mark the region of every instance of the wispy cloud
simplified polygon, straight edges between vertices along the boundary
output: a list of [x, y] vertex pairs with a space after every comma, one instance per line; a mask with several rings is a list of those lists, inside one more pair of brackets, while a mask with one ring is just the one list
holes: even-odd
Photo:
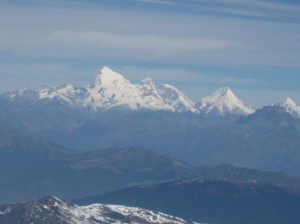
[[137, 2], [141, 2], [148, 3], [156, 4], [171, 5], [177, 5], [179, 4], [173, 1], [167, 0], [134, 0]]
[[0, 85], [0, 92], [7, 91], [12, 91], [21, 89], [25, 87], [36, 88], [40, 87], [40, 86], [49, 84], [54, 85], [58, 85], [68, 83], [73, 84], [79, 86], [85, 86], [94, 75], [96, 74], [97, 70], [92, 68], [84, 69], [67, 65], [63, 63], [18, 63], [10, 64], [0, 63], [1, 70]]
[[238, 0], [225, 0], [221, 1], [217, 0], [194, 0], [180, 1], [176, 0], [172, 1], [164, 0], [137, 0], [137, 1], [151, 4], [168, 5], [175, 8], [179, 11], [194, 13], [192, 12], [204, 13], [208, 15], [210, 14], [213, 16], [227, 16], [244, 17], [250, 19], [252, 18], [257, 19], [277, 19], [281, 19], [286, 21], [287, 18], [291, 19], [294, 17], [300, 18], [300, 7], [298, 4], [294, 4], [288, 3], [284, 1], [280, 2], [272, 2], [264, 0], [254, 0], [250, 1]]
[[81, 58], [86, 57], [113, 58], [124, 58], [138, 60], [169, 60], [176, 57], [180, 57], [208, 52], [217, 52], [231, 47], [234, 44], [230, 41], [214, 38], [202, 38], [178, 36], [157, 35], [123, 34], [119, 34], [96, 31], [71, 31], [65, 30], [63, 31], [55, 31], [46, 35], [36, 36], [32, 37], [28, 32], [24, 33], [20, 39], [17, 33], [11, 36], [3, 34], [0, 43], [0, 51], [9, 52], [18, 55], [24, 55], [38, 57], [60, 57]]
[[192, 82], [197, 85], [201, 86], [202, 85], [212, 84], [215, 86], [223, 86], [235, 84], [257, 84], [261, 82], [257, 79], [250, 77], [242, 77], [238, 75], [211, 74], [206, 73], [199, 71], [199, 72], [188, 70], [181, 69], [155, 68], [149, 68], [130, 66], [124, 66], [119, 68], [120, 72], [125, 75], [128, 79], [133, 80], [137, 82], [145, 78], [150, 77], [152, 78], [161, 84], [163, 83]]
[[53, 36], [54, 40], [65, 45], [78, 46], [91, 46], [97, 48], [111, 48], [130, 51], [135, 51], [146, 54], [146, 53], [167, 55], [187, 53], [193, 51], [203, 51], [224, 49], [225, 48], [230, 47], [231, 43], [229, 41], [218, 39], [213, 39], [195, 38], [170, 36], [154, 35], [121, 35], [109, 33], [94, 31], [59, 31], [55, 32]]
[[[117, 60], [141, 62], [160, 62], [221, 64], [274, 65], [299, 66], [298, 59], [300, 55], [299, 37], [300, 33], [300, 25], [292, 24], [272, 23], [257, 21], [240, 20], [236, 18], [226, 18], [222, 19], [212, 16], [193, 15], [173, 13], [135, 11], [127, 9], [98, 8], [94, 10], [89, 10], [76, 8], [63, 8], [58, 10], [51, 8], [20, 8], [2, 7], [0, 11], [0, 51], [20, 57], [41, 57], [62, 59], [99, 60]], [[221, 10], [221, 6], [216, 5], [215, 10]], [[197, 1], [186, 1], [190, 4]], [[198, 8], [199, 3], [193, 7]], [[230, 0], [225, 0], [229, 5]]]

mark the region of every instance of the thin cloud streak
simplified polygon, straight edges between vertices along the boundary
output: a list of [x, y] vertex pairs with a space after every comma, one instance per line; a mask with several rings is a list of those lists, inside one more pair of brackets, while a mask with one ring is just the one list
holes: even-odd
[[136, 82], [141, 81], [142, 79], [150, 77], [162, 84], [162, 83], [183, 82], [192, 82], [195, 84], [204, 85], [209, 84], [213, 84], [221, 87], [226, 85], [239, 84], [249, 84], [249, 85], [261, 83], [261, 81], [250, 77], [242, 77], [230, 75], [210, 74], [206, 74], [202, 72], [197, 72], [188, 70], [180, 69], [160, 69], [146, 68], [130, 66], [124, 66], [119, 69], [121, 73], [125, 75], [129, 80], [133, 80]]
[[260, 0], [245, 1], [241, 0], [225, 0], [221, 1], [217, 0], [193, 0], [183, 1], [151, 0], [137, 0], [140, 2], [144, 2], [153, 4], [166, 5], [175, 6], [173, 7], [181, 8], [181, 11], [186, 12], [187, 9], [191, 12], [196, 11], [204, 13], [212, 14], [212, 16], [220, 16], [225, 14], [235, 16], [248, 17], [249, 20], [252, 17], [257, 19], [261, 18], [262, 19], [267, 18], [271, 19], [288, 17], [286, 18], [295, 17], [299, 18], [300, 10], [300, 6], [295, 4], [280, 3], [276, 2], [272, 2]]
[[[27, 8], [14, 12], [22, 17], [13, 17], [5, 22], [0, 22], [1, 30], [0, 51], [9, 52], [17, 56], [51, 57], [87, 60], [92, 57], [102, 60], [107, 58], [121, 60], [134, 60], [138, 62], [144, 61], [179, 62], [188, 61], [192, 63], [202, 63], [262, 65], [275, 65], [294, 66], [298, 65], [299, 51], [300, 26], [296, 24], [287, 25], [255, 21], [243, 21], [227, 18], [221, 20], [217, 18], [193, 15], [181, 17], [177, 14], [146, 13], [134, 12], [126, 10], [112, 10], [88, 11], [76, 9], [62, 9], [58, 11], [51, 9], [40, 11], [30, 10], [26, 12]], [[2, 15], [10, 16], [10, 11], [0, 9]], [[91, 26], [91, 20], [96, 22]]]
[[231, 43], [229, 41], [214, 39], [189, 38], [181, 37], [168, 36], [154, 35], [118, 35], [110, 33], [101, 32], [95, 31], [81, 31], [77, 32], [71, 31], [58, 31], [54, 33], [54, 40], [64, 44], [65, 45], [81, 45], [85, 46], [89, 45], [98, 46], [102, 46], [101, 45], [119, 49], [135, 50], [139, 51], [152, 52], [161, 52], [167, 54], [172, 53], [183, 53], [189, 51], [203, 51], [224, 49], [225, 48], [230, 47]]
[[96, 69], [91, 68], [89, 69], [85, 69], [74, 67], [61, 63], [24, 63], [6, 64], [0, 63], [1, 73], [5, 75], [8, 78], [1, 79], [0, 86], [0, 92], [11, 91], [16, 91], [22, 89], [26, 87], [35, 89], [48, 84], [55, 85], [59, 85], [69, 83], [78, 86], [83, 86], [87, 85], [92, 78], [96, 73]]
[[170, 5], [179, 5], [178, 3], [167, 0], [136, 0], [134, 1], [139, 2], [148, 3], [155, 4]]

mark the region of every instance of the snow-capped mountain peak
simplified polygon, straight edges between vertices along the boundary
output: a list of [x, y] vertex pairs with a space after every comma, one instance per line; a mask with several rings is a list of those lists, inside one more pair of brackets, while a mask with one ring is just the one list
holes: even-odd
[[222, 87], [216, 91], [210, 96], [209, 96], [211, 100], [213, 100], [215, 102], [231, 102], [233, 103], [239, 101], [239, 100], [235, 94], [232, 91], [229, 87]]
[[232, 91], [229, 87], [222, 87], [216, 91], [211, 95], [202, 99], [199, 105], [199, 108], [200, 112], [207, 114], [218, 115], [224, 116], [229, 114], [232, 115], [246, 115], [250, 114], [254, 112], [254, 108], [241, 101]]
[[103, 109], [109, 109], [119, 107], [124, 107], [134, 109], [136, 109], [138, 104], [137, 100], [139, 93], [137, 87], [124, 78], [123, 76], [107, 67], [103, 67], [100, 71], [99, 75], [95, 79], [87, 88], [88, 93], [88, 97], [85, 101], [85, 105], [92, 107], [96, 110], [100, 108]]
[[281, 104], [287, 107], [293, 108], [298, 106], [296, 104], [291, 98], [287, 97], [286, 100], [284, 100]]
[[293, 117], [300, 118], [300, 108], [292, 99], [288, 97], [287, 99], [282, 102], [277, 105], [281, 107], [285, 110], [285, 111], [292, 115]]
[[186, 220], [159, 212], [133, 207], [129, 207], [116, 205], [92, 204], [93, 205], [81, 206], [75, 205], [52, 196], [48, 196], [39, 200], [31, 202], [0, 206], [0, 223], [42, 223], [46, 224], [55, 223], [82, 224], [97, 224], [101, 223], [105, 224], [114, 223], [129, 223], [162, 224], [172, 223], [177, 224], [188, 224]]
[[102, 87], [110, 88], [115, 86], [118, 85], [130, 84], [131, 83], [127, 80], [120, 74], [116, 72], [105, 66], [101, 69], [99, 74], [95, 77], [94, 81], [87, 87], [91, 89], [95, 88], [99, 88], [98, 89]]
[[106, 67], [100, 70], [100, 74], [95, 79], [87, 88], [88, 96], [84, 103], [86, 106], [90, 106], [96, 110], [99, 108], [103, 109], [120, 108], [129, 108], [135, 110], [143, 109], [158, 110], [163, 110], [180, 112], [185, 111], [195, 111], [192, 102], [188, 100], [186, 96], [181, 93], [174, 87], [167, 87], [163, 85], [156, 85], [154, 81], [150, 78], [146, 78], [136, 85], [127, 80], [121, 75]]

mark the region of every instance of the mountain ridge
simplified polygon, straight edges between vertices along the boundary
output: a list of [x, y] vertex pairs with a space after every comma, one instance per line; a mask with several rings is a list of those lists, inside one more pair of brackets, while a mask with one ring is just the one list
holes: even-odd
[[175, 87], [168, 84], [156, 84], [153, 79], [147, 78], [136, 84], [132, 83], [120, 74], [105, 66], [100, 71], [93, 81], [85, 87], [77, 87], [70, 84], [66, 84], [57, 86], [44, 86], [36, 90], [26, 89], [20, 91], [4, 93], [2, 96], [11, 101], [15, 101], [19, 99], [25, 99], [33, 101], [47, 101], [57, 100], [71, 107], [84, 108], [89, 108], [95, 111], [117, 109], [128, 109], [136, 111], [145, 110], [179, 112], [189, 112], [202, 114], [204, 116], [212, 116], [223, 117], [228, 115], [243, 116], [248, 115], [254, 112], [255, 108], [241, 101], [232, 91], [229, 87], [223, 87], [212, 93], [212, 95], [205, 97], [196, 104]]
[[[156, 152], [151, 150], [136, 146], [121, 148], [115, 147], [84, 151], [83, 150], [77, 151], [66, 149], [52, 144], [34, 135], [24, 134], [20, 133], [9, 127], [5, 128], [2, 124], [1, 129], [0, 161], [1, 165], [0, 196], [2, 202], [9, 202], [19, 200], [28, 200], [50, 194], [54, 194], [67, 199], [81, 197], [106, 192], [139, 183], [155, 183], [180, 179], [190, 179], [199, 178], [205, 180], [215, 180], [234, 181], [238, 180], [247, 181], [255, 180], [273, 184], [280, 187], [293, 192], [300, 192], [300, 179], [296, 177], [290, 177], [281, 173], [266, 172], [237, 167], [230, 165], [208, 166], [195, 166], [160, 152]], [[17, 142], [17, 144], [11, 144], [11, 142]]]
[[[171, 223], [178, 224], [186, 224], [190, 223], [183, 219], [162, 213], [135, 207], [116, 205], [93, 204], [86, 206], [79, 206], [66, 201], [64, 201], [54, 196], [46, 196], [35, 201], [6, 205], [0, 205], [0, 222], [4, 224], [7, 223], [17, 223], [28, 224], [37, 223], [50, 224], [54, 223], [59, 224], [95, 224], [126, 223], [163, 224], [167, 224]], [[197, 223], [191, 222], [191, 224], [195, 224]]]

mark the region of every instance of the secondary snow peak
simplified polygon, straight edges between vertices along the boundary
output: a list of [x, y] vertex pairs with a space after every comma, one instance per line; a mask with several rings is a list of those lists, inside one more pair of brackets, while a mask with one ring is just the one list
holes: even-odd
[[287, 97], [282, 103], [284, 105], [291, 107], [296, 107], [297, 105], [296, 104], [291, 98]]
[[105, 87], [109, 88], [113, 86], [118, 85], [126, 84], [130, 83], [129, 81], [125, 79], [122, 75], [114, 71], [108, 67], [104, 66], [100, 71], [98, 75], [95, 77], [94, 81], [92, 81], [88, 87], [89, 88], [98, 88]]
[[278, 104], [277, 105], [281, 107], [287, 112], [293, 116], [293, 117], [300, 118], [300, 108], [291, 98], [287, 97], [284, 101]]
[[254, 108], [253, 108], [240, 100], [232, 91], [229, 87], [223, 87], [212, 93], [213, 94], [209, 96], [202, 99], [199, 104], [199, 108], [200, 112], [207, 114], [219, 115], [223, 116], [228, 115], [246, 115], [250, 114], [254, 112]]

